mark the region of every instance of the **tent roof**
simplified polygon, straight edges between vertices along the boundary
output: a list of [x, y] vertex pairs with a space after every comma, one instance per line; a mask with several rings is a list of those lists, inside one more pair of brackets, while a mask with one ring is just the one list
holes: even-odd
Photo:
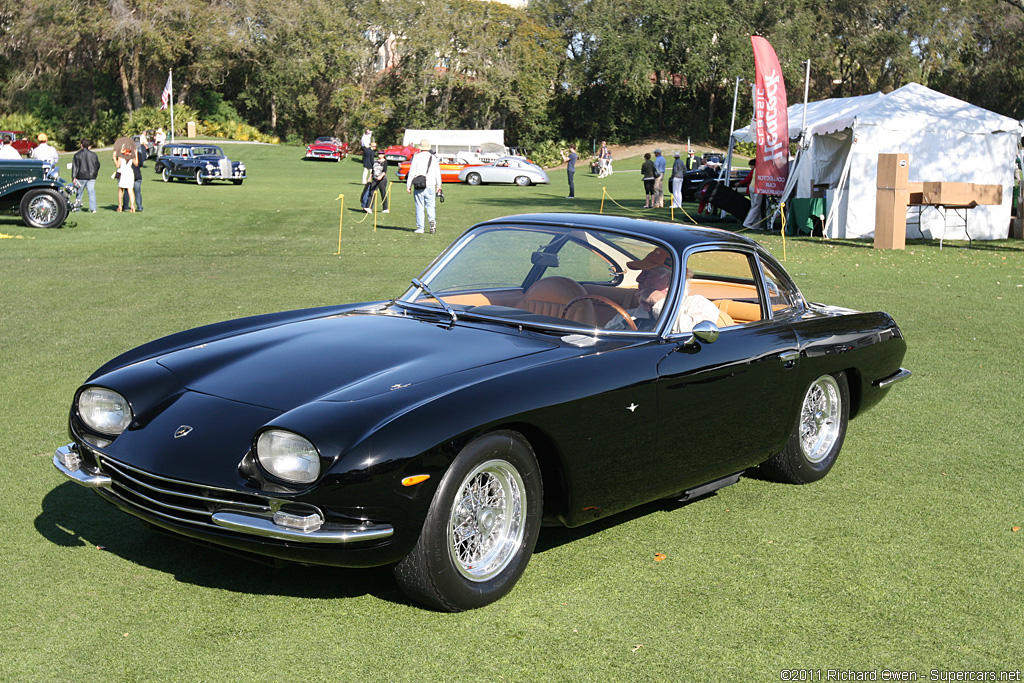
[[[893, 130], [951, 129], [982, 133], [1021, 130], [1020, 122], [935, 91], [916, 83], [910, 83], [888, 94], [878, 93], [856, 97], [829, 99], [807, 104], [807, 129], [810, 134], [829, 134], [852, 127], [855, 122], [861, 125], [882, 125]], [[804, 105], [800, 103], [788, 107], [789, 131], [791, 140], [799, 137]], [[734, 136], [737, 141], [755, 142], [753, 125], [735, 131]]]

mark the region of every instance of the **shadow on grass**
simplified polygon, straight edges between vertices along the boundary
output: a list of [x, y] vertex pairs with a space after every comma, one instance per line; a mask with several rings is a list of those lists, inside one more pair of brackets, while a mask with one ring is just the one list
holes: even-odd
[[318, 566], [286, 565], [287, 571], [254, 560], [250, 557], [237, 555], [152, 529], [141, 520], [118, 510], [94, 493], [72, 482], [64, 482], [44, 497], [41, 514], [35, 519], [35, 526], [40, 535], [56, 545], [64, 547], [90, 547], [108, 552], [135, 564], [172, 575], [180, 582], [241, 593], [306, 598], [347, 598], [369, 595], [398, 604], [413, 604], [400, 590], [386, 567], [358, 569]]

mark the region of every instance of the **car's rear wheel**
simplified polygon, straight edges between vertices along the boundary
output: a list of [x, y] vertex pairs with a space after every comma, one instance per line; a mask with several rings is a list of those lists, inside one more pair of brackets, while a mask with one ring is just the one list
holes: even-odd
[[65, 199], [57, 191], [49, 189], [36, 189], [28, 192], [23, 196], [20, 205], [20, 213], [23, 221], [28, 227], [43, 228], [53, 228], [61, 226], [67, 217], [68, 208]]
[[170, 182], [171, 178], [170, 169], [166, 166], [161, 169], [161, 177], [164, 182]]
[[197, 169], [195, 173], [195, 180], [197, 185], [203, 185], [205, 181], [203, 179], [201, 170]]
[[431, 504], [419, 539], [412, 552], [393, 568], [394, 576], [405, 593], [415, 600], [441, 610], [455, 612], [484, 606], [501, 598], [511, 590], [526, 568], [535, 546], [540, 526], [543, 504], [541, 473], [533, 451], [521, 435], [510, 431], [497, 431], [482, 436], [465, 447], [444, 476]]
[[531, 182], [529, 178], [525, 176], [517, 176], [515, 179], [515, 184], [519, 186], [530, 186]]
[[232, 180], [233, 184], [238, 185], [242, 185], [243, 181], [243, 179], [235, 179], [237, 180]]
[[479, 173], [472, 172], [472, 173], [467, 174], [466, 179], [467, 184], [472, 185], [480, 185], [482, 181], [481, 177]]
[[784, 481], [797, 484], [814, 482], [824, 477], [832, 468], [844, 442], [849, 416], [850, 399], [848, 381], [843, 372], [834, 376], [826, 374], [816, 379], [805, 392], [796, 424], [785, 448], [765, 464], [769, 470]]

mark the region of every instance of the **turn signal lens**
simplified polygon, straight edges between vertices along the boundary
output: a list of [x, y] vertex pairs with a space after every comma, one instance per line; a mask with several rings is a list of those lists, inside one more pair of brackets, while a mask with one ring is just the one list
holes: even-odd
[[407, 477], [401, 480], [402, 485], [408, 487], [413, 486], [429, 479], [431, 475], [417, 475], [413, 476]]

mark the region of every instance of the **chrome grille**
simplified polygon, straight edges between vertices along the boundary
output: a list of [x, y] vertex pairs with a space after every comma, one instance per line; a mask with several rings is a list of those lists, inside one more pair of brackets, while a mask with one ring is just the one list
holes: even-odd
[[102, 471], [111, 477], [112, 483], [106, 491], [131, 507], [155, 516], [194, 526], [224, 530], [210, 520], [214, 512], [227, 509], [264, 516], [271, 514], [268, 501], [256, 495], [250, 495], [231, 490], [205, 486], [155, 475], [105, 456], [98, 456]]
[[225, 158], [219, 159], [219, 167], [220, 173], [222, 177], [231, 177], [231, 161]]

